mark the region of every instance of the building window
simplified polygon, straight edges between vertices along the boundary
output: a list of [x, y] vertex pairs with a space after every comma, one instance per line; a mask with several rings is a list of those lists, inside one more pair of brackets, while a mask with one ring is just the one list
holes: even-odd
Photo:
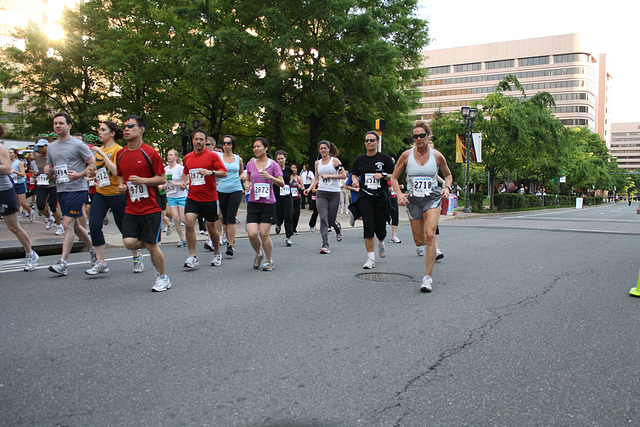
[[466, 64], [454, 65], [454, 72], [456, 73], [461, 72], [474, 71], [481, 70], [481, 63], [469, 63], [471, 64]]
[[450, 73], [450, 67], [448, 64], [447, 66], [443, 66], [435, 67], [428, 68], [428, 71], [429, 75], [443, 74], [447, 74]]
[[549, 64], [549, 56], [538, 56], [540, 57], [521, 58], [517, 61], [519, 61], [519, 66], [523, 67], [524, 66], [533, 66], [538, 65]]
[[491, 61], [485, 63], [486, 70], [487, 69], [491, 69], [508, 68], [512, 68], [515, 66], [515, 62], [514, 58], [509, 60]]
[[589, 55], [585, 54], [578, 53], [574, 53], [572, 54], [554, 55], [554, 63], [573, 62], [588, 62]]

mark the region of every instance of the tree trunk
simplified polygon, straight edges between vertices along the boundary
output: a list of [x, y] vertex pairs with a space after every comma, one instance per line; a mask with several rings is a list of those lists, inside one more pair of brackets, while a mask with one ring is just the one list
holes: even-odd
[[318, 148], [320, 129], [321, 122], [321, 118], [314, 114], [309, 116], [309, 146], [308, 148], [310, 169], [318, 156]]

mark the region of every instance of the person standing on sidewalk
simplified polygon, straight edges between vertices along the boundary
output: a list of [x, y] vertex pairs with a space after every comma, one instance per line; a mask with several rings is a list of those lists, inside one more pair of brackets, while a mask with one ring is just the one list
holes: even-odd
[[282, 170], [279, 165], [267, 156], [267, 151], [270, 147], [267, 138], [257, 137], [253, 144], [253, 152], [255, 157], [248, 162], [246, 171], [247, 177], [245, 184], [245, 189], [249, 195], [247, 206], [247, 212], [246, 221], [248, 237], [252, 247], [256, 253], [253, 265], [254, 269], [262, 268], [263, 271], [271, 271], [275, 267], [272, 258], [273, 244], [269, 236], [271, 226], [276, 222], [275, 195], [275, 186], [281, 187], [285, 184], [282, 175]]
[[[31, 248], [31, 241], [27, 233], [20, 226], [17, 215], [19, 207], [18, 200], [9, 176], [12, 172], [11, 160], [7, 151], [4, 146], [0, 143], [0, 212], [7, 227], [16, 237], [25, 250], [26, 259], [24, 269], [24, 271], [31, 271], [35, 269], [39, 258], [38, 254]], [[4, 126], [0, 123], [0, 139], [5, 133]]]
[[[441, 199], [449, 196], [452, 182], [452, 176], [444, 156], [438, 151], [429, 146], [430, 128], [426, 122], [418, 121], [414, 126], [412, 133], [414, 146], [401, 155], [394, 170], [391, 182], [397, 194], [399, 205], [406, 206], [409, 218], [414, 241], [418, 248], [426, 244], [425, 263], [426, 271], [420, 288], [420, 292], [431, 292], [433, 281], [431, 277], [436, 257], [436, 248], [435, 235], [440, 215]], [[407, 184], [408, 196], [402, 193], [398, 180], [405, 167], [407, 172]], [[439, 171], [443, 173], [445, 180], [443, 189], [439, 184], [437, 178]]]
[[146, 248], [150, 253], [152, 261], [157, 273], [152, 292], [162, 292], [170, 289], [172, 285], [169, 278], [165, 273], [165, 258], [159, 246], [162, 227], [161, 209], [159, 195], [158, 186], [166, 183], [166, 178], [163, 161], [155, 149], [142, 141], [147, 129], [147, 122], [139, 116], [131, 115], [124, 119], [123, 132], [127, 145], [117, 153], [117, 158], [116, 162], [120, 193], [126, 193], [126, 204], [122, 227], [123, 231], [123, 242], [126, 248], [133, 251], [138, 250], [138, 256], [134, 258], [134, 270], [142, 271], [144, 267], [139, 249]]
[[[324, 140], [319, 143], [318, 149], [322, 159], [315, 161], [315, 176], [310, 187], [314, 188], [317, 182], [316, 204], [320, 221], [320, 230], [322, 241], [321, 254], [330, 254], [330, 249], [328, 238], [328, 231], [329, 227], [333, 227], [336, 233], [336, 238], [338, 242], [342, 241], [343, 235], [341, 226], [337, 220], [338, 211], [342, 189], [341, 188], [341, 180], [346, 179], [346, 174], [340, 160], [338, 159], [339, 151], [335, 145], [329, 141]], [[310, 189], [305, 189], [305, 195], [309, 194]]]
[[86, 177], [90, 170], [95, 172], [95, 160], [88, 146], [70, 135], [70, 130], [73, 124], [71, 117], [66, 113], [57, 113], [53, 120], [53, 128], [58, 137], [47, 149], [47, 164], [43, 171], [51, 177], [55, 174], [58, 200], [63, 217], [62, 223], [65, 231], [63, 242], [61, 258], [57, 264], [49, 266], [49, 271], [65, 277], [68, 273], [68, 267], [67, 263], [74, 241], [74, 235], [84, 242], [89, 249], [92, 266], [96, 261], [96, 256], [87, 229], [81, 225], [80, 219], [83, 215], [83, 206], [87, 199], [88, 185]]
[[210, 265], [215, 266], [221, 266], [222, 256], [220, 249], [220, 237], [215, 224], [218, 219], [218, 194], [216, 190], [216, 178], [227, 177], [227, 170], [220, 156], [212, 151], [205, 149], [208, 135], [204, 129], [198, 129], [193, 132], [192, 140], [194, 150], [186, 155], [184, 159], [184, 172], [182, 176], [181, 189], [188, 189], [187, 199], [185, 204], [186, 238], [190, 256], [185, 260], [184, 267], [195, 268], [199, 263], [196, 254], [196, 243], [195, 225], [199, 216], [203, 216], [214, 250], [213, 256]]
[[386, 226], [392, 209], [390, 201], [389, 187], [386, 182], [390, 177], [394, 167], [392, 158], [387, 154], [378, 152], [378, 144], [379, 136], [376, 131], [370, 131], [365, 134], [365, 143], [366, 153], [357, 157], [352, 169], [352, 187], [359, 189], [357, 201], [350, 207], [352, 211], [355, 207], [354, 218], [361, 217], [363, 222], [363, 234], [367, 256], [367, 260], [363, 266], [364, 269], [371, 269], [375, 267], [375, 248], [374, 235], [378, 240], [378, 250], [380, 258], [386, 258], [386, 249], [384, 241], [386, 234]]
[[[95, 176], [96, 190], [90, 208], [89, 227], [91, 239], [95, 249], [97, 261], [93, 266], [84, 272], [89, 275], [95, 275], [109, 272], [105, 257], [105, 240], [103, 232], [103, 225], [105, 217], [110, 209], [116, 225], [121, 233], [126, 204], [126, 195], [119, 193], [119, 183], [117, 175], [117, 153], [123, 148], [115, 142], [123, 137], [123, 130], [113, 122], [105, 121], [99, 126], [98, 135], [103, 147], [92, 146], [91, 149], [95, 156], [97, 170]], [[133, 249], [132, 254], [134, 261], [134, 274], [142, 271], [136, 267], [135, 258], [139, 257], [138, 251]]]
[[64, 234], [64, 228], [61, 221], [62, 217], [61, 214], [57, 208], [58, 202], [55, 179], [55, 176], [50, 176], [44, 173], [46, 162], [48, 142], [46, 139], [40, 139], [36, 144], [35, 162], [38, 172], [36, 179], [37, 186], [36, 191], [36, 203], [37, 209], [43, 213], [47, 218], [45, 225], [45, 229], [49, 230], [54, 222], [57, 225], [55, 234], [60, 236]]

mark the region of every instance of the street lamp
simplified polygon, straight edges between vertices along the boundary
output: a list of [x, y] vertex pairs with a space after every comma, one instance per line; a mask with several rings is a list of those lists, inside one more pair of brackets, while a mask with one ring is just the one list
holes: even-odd
[[471, 144], [473, 143], [472, 138], [471, 129], [477, 113], [476, 109], [466, 106], [461, 108], [461, 112], [465, 125], [467, 129], [465, 141], [466, 147], [466, 167], [465, 206], [464, 213], [471, 213], [470, 202], [469, 197], [470, 175], [469, 164], [470, 166]]
[[182, 156], [186, 155], [189, 151], [188, 146], [188, 134], [186, 134], [187, 125], [187, 121], [181, 121], [179, 126], [180, 126], [181, 131], [182, 149]]

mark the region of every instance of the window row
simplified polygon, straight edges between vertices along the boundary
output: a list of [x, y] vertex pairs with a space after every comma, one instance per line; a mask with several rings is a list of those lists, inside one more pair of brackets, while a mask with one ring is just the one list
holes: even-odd
[[[589, 62], [590, 55], [582, 53], [553, 55], [554, 63], [579, 62]], [[543, 65], [550, 64], [550, 55], [523, 58], [519, 58], [518, 63], [519, 67], [528, 66]], [[485, 61], [485, 69], [515, 68], [515, 59], [507, 59], [508, 60]], [[455, 65], [454, 66], [454, 72], [464, 72], [481, 70], [481, 62]], [[451, 73], [451, 65], [446, 66], [432, 67], [428, 68], [430, 75], [443, 74]]]
[[588, 126], [589, 124], [589, 120], [587, 119], [560, 119], [561, 123], [565, 126]]
[[[524, 84], [522, 86], [525, 91], [530, 90], [537, 90], [550, 89], [574, 87], [579, 87], [590, 86], [590, 84], [583, 80], [570, 80], [564, 81], [547, 82]], [[470, 94], [492, 93], [496, 90], [494, 85], [489, 87], [479, 87], [460, 89], [443, 90], [426, 92], [423, 93], [422, 97], [431, 97], [448, 96]]]
[[581, 74], [592, 75], [594, 74], [594, 70], [590, 68], [580, 67], [572, 67], [570, 68], [565, 68], [542, 70], [522, 72], [480, 75], [464, 77], [441, 79], [435, 79], [424, 81], [422, 85], [426, 86], [443, 85], [469, 83], [487, 81], [498, 81], [504, 79], [507, 75], [512, 74], [519, 80], [529, 78], [548, 77], [562, 75], [570, 75]]
[[555, 113], [588, 113], [588, 107], [586, 106], [566, 106], [564, 107], [555, 107], [554, 110]]

